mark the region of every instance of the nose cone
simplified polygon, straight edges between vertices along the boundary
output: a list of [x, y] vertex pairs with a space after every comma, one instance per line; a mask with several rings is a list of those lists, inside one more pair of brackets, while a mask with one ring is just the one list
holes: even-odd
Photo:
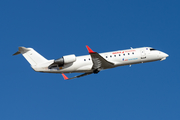
[[164, 57], [168, 57], [169, 55], [165, 53], [162, 53], [163, 58]]
[[159, 56], [161, 60], [162, 61], [166, 59], [166, 57], [170, 56], [169, 55], [163, 52], [161, 52], [160, 51]]

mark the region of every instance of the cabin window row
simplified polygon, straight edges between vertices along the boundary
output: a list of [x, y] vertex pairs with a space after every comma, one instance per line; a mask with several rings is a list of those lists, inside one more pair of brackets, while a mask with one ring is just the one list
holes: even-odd
[[[124, 53], [125, 54], [114, 55], [115, 58], [117, 56], [124, 56], [127, 54]], [[112, 55], [110, 55], [110, 59], [111, 58], [114, 56]], [[132, 55], [134, 55], [134, 52], [132, 52]], [[128, 54], [127, 55], [130, 55], [130, 53], [126, 53]], [[108, 58], [108, 56], [105, 57]]]
[[88, 61], [92, 60], [90, 58], [88, 59], [84, 59], [84, 61], [88, 60], [86, 61], [90, 60]]
[[[125, 53], [123, 54], [114, 55], [115, 58], [117, 56], [125, 56], [126, 54]], [[90, 61], [92, 59], [88, 58], [90, 59], [84, 59], [84, 61], [88, 61], [89, 60]], [[110, 59], [111, 58], [114, 56], [112, 55], [110, 55]], [[134, 55], [134, 52], [132, 52], [132, 55]], [[127, 53], [127, 55], [130, 55], [130, 53]], [[108, 58], [108, 56], [105, 57]]]

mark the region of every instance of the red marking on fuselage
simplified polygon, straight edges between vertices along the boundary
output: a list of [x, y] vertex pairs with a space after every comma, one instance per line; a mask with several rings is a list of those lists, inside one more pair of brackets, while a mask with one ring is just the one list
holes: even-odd
[[111, 54], [118, 54], [131, 52], [135, 52], [137, 50], [128, 50], [126, 51], [122, 51], [114, 52]]
[[120, 54], [122, 52], [114, 52], [111, 54]]

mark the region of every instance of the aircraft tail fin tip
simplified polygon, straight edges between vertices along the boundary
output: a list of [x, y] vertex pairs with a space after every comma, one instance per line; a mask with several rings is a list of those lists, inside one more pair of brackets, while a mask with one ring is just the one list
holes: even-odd
[[13, 57], [15, 55], [22, 54], [28, 51], [29, 51], [29, 49], [24, 47], [18, 47], [19, 49], [15, 54], [14, 52]]
[[48, 60], [41, 55], [32, 48], [19, 47], [19, 51], [13, 54], [14, 55], [22, 54], [25, 58], [31, 65], [35, 65], [44, 63], [48, 61]]

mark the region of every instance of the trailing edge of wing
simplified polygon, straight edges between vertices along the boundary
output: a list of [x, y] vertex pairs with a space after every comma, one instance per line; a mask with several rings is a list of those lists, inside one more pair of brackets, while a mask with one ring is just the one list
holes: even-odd
[[85, 73], [77, 76], [71, 77], [73, 78], [68, 78], [63, 72], [62, 75], [64, 79], [64, 80], [68, 80], [81, 77], [92, 74], [94, 72], [88, 72], [90, 73]]

